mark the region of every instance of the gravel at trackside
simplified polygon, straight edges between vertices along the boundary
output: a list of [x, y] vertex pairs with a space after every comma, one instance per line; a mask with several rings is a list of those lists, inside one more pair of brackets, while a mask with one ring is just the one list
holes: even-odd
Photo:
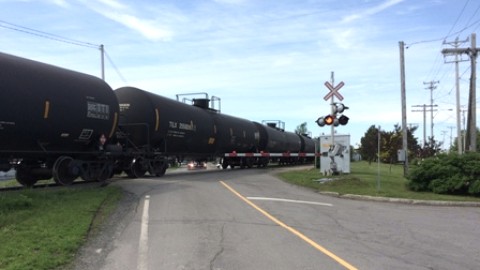
[[66, 270], [99, 270], [104, 264], [106, 257], [114, 247], [115, 239], [121, 234], [135, 214], [140, 199], [134, 194], [124, 191], [123, 197], [120, 201], [116, 209], [112, 215], [108, 217], [105, 223], [91, 235], [89, 235], [87, 241], [80, 249], [77, 253], [74, 262], [70, 265], [64, 268]]

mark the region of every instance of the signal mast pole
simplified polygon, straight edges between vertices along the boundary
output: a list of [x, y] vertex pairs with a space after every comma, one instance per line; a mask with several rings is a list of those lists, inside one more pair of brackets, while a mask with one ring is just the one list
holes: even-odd
[[[332, 123], [331, 128], [331, 147], [335, 146], [334, 145], [334, 137], [335, 127]], [[334, 95], [332, 95], [331, 100], [331, 114], [334, 115], [335, 111], [333, 110], [335, 110], [333, 105], [335, 101], [334, 99]], [[334, 73], [332, 70], [331, 75], [331, 85], [334, 86]]]

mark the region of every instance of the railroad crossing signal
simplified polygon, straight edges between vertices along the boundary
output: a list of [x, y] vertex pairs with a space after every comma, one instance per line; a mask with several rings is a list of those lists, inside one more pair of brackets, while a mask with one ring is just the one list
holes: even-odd
[[334, 110], [332, 110], [334, 114], [341, 113], [346, 109], [348, 109], [348, 107], [347, 107], [342, 103], [333, 103], [332, 106], [333, 106], [332, 109]]
[[321, 127], [328, 125], [338, 126], [339, 125], [345, 125], [348, 123], [349, 119], [350, 118], [345, 115], [343, 115], [344, 110], [348, 109], [349, 108], [342, 103], [333, 103], [332, 106], [332, 113], [328, 115], [320, 117], [316, 120], [316, 123]]
[[338, 119], [339, 124], [344, 125], [346, 125], [348, 123], [349, 119], [350, 118], [344, 115], [341, 115]]
[[327, 116], [319, 117], [316, 121], [316, 123], [321, 127], [322, 127], [326, 125], [330, 125], [334, 124], [335, 120], [334, 116], [330, 115], [325, 115]]

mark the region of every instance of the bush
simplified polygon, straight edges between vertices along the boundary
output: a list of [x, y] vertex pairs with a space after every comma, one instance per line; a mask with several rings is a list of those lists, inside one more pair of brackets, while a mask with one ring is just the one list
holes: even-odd
[[455, 153], [449, 154], [441, 154], [431, 158], [426, 159], [416, 166], [412, 167], [407, 177], [409, 189], [416, 191], [431, 191], [435, 193], [448, 194], [461, 194], [480, 195], [480, 179], [480, 164], [480, 154], [476, 153], [467, 153], [463, 155], [459, 155]]

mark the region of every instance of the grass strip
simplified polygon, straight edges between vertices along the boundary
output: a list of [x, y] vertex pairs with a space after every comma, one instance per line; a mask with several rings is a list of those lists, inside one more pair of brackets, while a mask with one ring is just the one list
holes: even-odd
[[[285, 181], [294, 184], [310, 188], [320, 192], [335, 192], [341, 194], [352, 194], [385, 197], [420, 200], [469, 201], [480, 202], [480, 198], [476, 197], [437, 194], [429, 192], [416, 192], [409, 190], [406, 186], [407, 180], [403, 175], [403, 165], [397, 165], [370, 163], [364, 161], [352, 162], [350, 165], [351, 173], [347, 174], [330, 176], [325, 176], [321, 174], [319, 169], [312, 168], [312, 169], [300, 171], [292, 171], [280, 173], [279, 177]], [[330, 179], [334, 181], [319, 182], [318, 179]]]
[[73, 260], [78, 249], [84, 242], [90, 232], [95, 230], [105, 217], [114, 209], [116, 204], [121, 197], [122, 191], [118, 188], [109, 186], [102, 188], [97, 187], [87, 188], [69, 187], [37, 189], [30, 189], [0, 194], [0, 269], [4, 270], [19, 269], [54, 269], [67, 264]]

